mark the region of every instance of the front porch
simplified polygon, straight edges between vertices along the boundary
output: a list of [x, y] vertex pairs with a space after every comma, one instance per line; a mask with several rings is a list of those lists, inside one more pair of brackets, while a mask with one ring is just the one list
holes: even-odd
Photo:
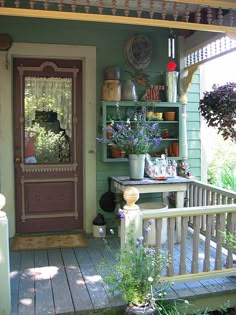
[[[125, 304], [119, 296], [113, 297], [110, 295], [106, 287], [102, 282], [102, 278], [98, 274], [96, 268], [103, 257], [107, 254], [103, 240], [99, 239], [89, 238], [88, 242], [89, 244], [88, 248], [79, 248], [14, 252], [10, 252], [11, 270], [11, 283], [12, 315], [76, 314], [123, 314]], [[168, 291], [167, 297], [170, 299], [187, 299], [193, 306], [195, 310], [207, 307], [214, 309], [218, 308], [224, 304], [229, 299], [232, 305], [236, 305], [236, 276], [229, 277], [216, 277], [213, 279], [175, 283]], [[191, 234], [188, 235], [187, 246], [188, 255], [187, 262], [187, 270], [191, 270], [192, 239]], [[204, 253], [204, 242], [201, 241], [198, 264], [202, 270]], [[180, 254], [180, 244], [175, 244], [174, 252], [175, 260], [175, 265], [178, 265]], [[118, 250], [119, 247], [119, 239], [109, 239]], [[214, 261], [214, 248], [212, 248], [212, 254], [211, 261]], [[222, 259], [225, 261], [225, 254]]]
[[[218, 309], [227, 301], [231, 301], [231, 307], [236, 306], [236, 280], [235, 253], [232, 249], [226, 250], [222, 244], [224, 240], [220, 231], [235, 233], [236, 199], [236, 193], [195, 181], [188, 186], [187, 196], [190, 208], [175, 208], [159, 213], [157, 209], [149, 213], [145, 210], [141, 220], [151, 218], [155, 220], [156, 234], [160, 236], [163, 217], [168, 219], [168, 240], [161, 245], [159, 236], [155, 245], [172, 255], [172, 264], [163, 272], [163, 277], [167, 277], [170, 281], [174, 280], [175, 284], [168, 289], [167, 299], [188, 299], [192, 305], [190, 311], [208, 308], [213, 310]], [[16, 252], [10, 252], [11, 270], [11, 283], [12, 315], [71, 314], [123, 314], [125, 305], [120, 296], [113, 297], [109, 294], [108, 289], [102, 282], [102, 278], [96, 269], [103, 257], [107, 257], [113, 262], [114, 257], [110, 257], [102, 239], [95, 239], [88, 235], [89, 248], [79, 248]], [[181, 239], [179, 244], [175, 242], [176, 232], [173, 228], [175, 220], [181, 220]], [[108, 239], [114, 249], [120, 250], [120, 241], [117, 237], [109, 236]], [[121, 243], [125, 236], [121, 235]]]

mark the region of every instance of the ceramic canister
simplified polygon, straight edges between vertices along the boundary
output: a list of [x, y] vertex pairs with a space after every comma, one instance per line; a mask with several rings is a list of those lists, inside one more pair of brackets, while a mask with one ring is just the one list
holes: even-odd
[[109, 67], [105, 68], [104, 73], [104, 80], [120, 80], [120, 68], [117, 66], [113, 66], [115, 67]]
[[127, 101], [137, 101], [138, 99], [136, 91], [136, 88], [134, 82], [131, 80], [127, 80], [123, 82], [122, 87], [122, 94], [121, 99]]
[[104, 101], [120, 101], [121, 99], [121, 84], [119, 80], [105, 80], [103, 85], [102, 92], [102, 97]]

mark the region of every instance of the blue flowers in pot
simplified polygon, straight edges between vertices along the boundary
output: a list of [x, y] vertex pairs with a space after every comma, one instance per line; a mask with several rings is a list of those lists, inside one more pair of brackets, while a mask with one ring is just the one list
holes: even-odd
[[[113, 247], [109, 245], [109, 240], [104, 239], [108, 248], [109, 252], [115, 256], [112, 265], [110, 258], [106, 258], [100, 263], [99, 270], [103, 275], [103, 280], [109, 287], [109, 289], [114, 295], [119, 292], [127, 304], [126, 313], [127, 315], [136, 314], [143, 314], [147, 315], [160, 314], [181, 314], [177, 312], [177, 303], [169, 302], [166, 298], [166, 291], [171, 284], [167, 281], [163, 281], [161, 277], [163, 269], [168, 266], [168, 258], [159, 251], [153, 247], [149, 247], [145, 245], [143, 236], [136, 238], [134, 231], [134, 225], [131, 223], [125, 247], [121, 252], [114, 252]], [[149, 233], [154, 220], [149, 220], [149, 226], [143, 233]], [[183, 307], [187, 307], [188, 303], [187, 301], [182, 301]], [[122, 215], [124, 215], [123, 210], [120, 210]], [[170, 311], [174, 311], [176, 308], [176, 312], [168, 312]]]
[[[132, 168], [135, 170], [141, 170], [141, 178], [140, 175], [136, 176], [132, 174], [130, 174], [131, 179], [138, 179], [142, 179], [144, 175], [144, 162], [145, 154], [156, 150], [156, 149], [160, 144], [161, 139], [159, 127], [157, 122], [146, 121], [144, 117], [146, 117], [144, 109], [141, 113], [135, 113], [133, 117], [128, 117], [126, 121], [112, 121], [106, 129], [108, 135], [110, 135], [109, 138], [97, 138], [97, 141], [112, 146], [117, 146], [123, 150], [131, 162], [135, 157], [132, 155], [138, 156], [142, 160], [142, 164], [137, 164], [137, 158], [136, 161], [136, 165]], [[131, 163], [130, 161], [130, 169], [132, 170]]]

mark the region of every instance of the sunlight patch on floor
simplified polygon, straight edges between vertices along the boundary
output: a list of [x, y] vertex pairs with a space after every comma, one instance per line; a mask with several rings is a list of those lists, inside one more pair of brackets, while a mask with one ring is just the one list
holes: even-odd
[[24, 299], [20, 299], [19, 302], [19, 303], [23, 305], [28, 306], [32, 304], [32, 299], [28, 298], [22, 298]]
[[29, 270], [29, 274], [34, 276], [35, 278], [35, 280], [44, 280], [49, 279], [55, 277], [58, 273], [59, 268], [55, 266], [44, 266], [46, 267], [30, 268]]

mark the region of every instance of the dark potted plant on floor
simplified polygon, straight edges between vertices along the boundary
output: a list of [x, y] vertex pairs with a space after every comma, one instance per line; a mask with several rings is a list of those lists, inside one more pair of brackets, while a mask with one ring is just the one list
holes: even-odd
[[236, 140], [236, 83], [231, 82], [221, 86], [215, 84], [212, 88], [213, 90], [209, 92], [204, 92], [204, 97], [200, 100], [199, 109], [201, 114], [205, 119], [208, 126], [216, 127], [218, 129], [218, 133], [222, 135], [225, 140], [230, 139], [234, 141]]

